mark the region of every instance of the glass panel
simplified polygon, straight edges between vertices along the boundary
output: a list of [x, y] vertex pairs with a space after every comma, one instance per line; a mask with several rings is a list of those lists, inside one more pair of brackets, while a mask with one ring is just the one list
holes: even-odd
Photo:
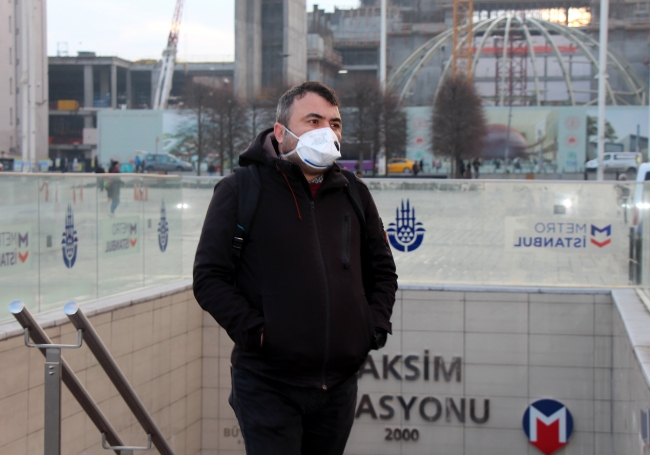
[[28, 175], [1, 173], [0, 178], [0, 208], [2, 215], [0, 222], [0, 320], [11, 319], [6, 307], [13, 299], [21, 299], [35, 313], [57, 307], [69, 300], [86, 301], [97, 297], [139, 288], [147, 285], [182, 278], [182, 203], [180, 178], [168, 176], [146, 176], [131, 174], [72, 174]]
[[38, 267], [39, 244], [38, 239], [38, 206], [39, 194], [38, 179], [22, 177], [5, 178], [0, 177], [0, 253], [0, 320], [9, 317], [8, 306], [10, 302], [17, 299], [22, 300], [29, 309], [34, 312], [38, 311], [38, 296], [39, 292]]
[[409, 181], [367, 180], [389, 235], [397, 266], [400, 283], [430, 283], [441, 284], [539, 286], [620, 286], [629, 284], [629, 229], [632, 223], [630, 210], [623, 207], [635, 188], [632, 184], [616, 184], [507, 181], [495, 182], [486, 181], [415, 183]]
[[182, 274], [182, 255], [183, 203], [181, 195], [181, 180], [174, 178], [145, 179], [143, 204], [145, 225], [144, 230], [146, 238], [144, 244], [145, 285], [171, 281], [179, 278]]
[[141, 185], [141, 178], [123, 174], [110, 174], [105, 177], [105, 192], [99, 195], [98, 208], [98, 295], [102, 296], [136, 288], [144, 285], [143, 236], [143, 201], [136, 199], [135, 195]]
[[628, 239], [629, 222], [626, 212], [622, 207], [625, 196], [630, 193], [632, 185], [628, 184], [617, 185], [592, 183], [529, 183], [521, 182], [486, 183], [482, 201], [481, 235], [484, 245], [481, 255], [485, 283], [494, 284], [559, 286], [620, 286], [629, 284]]
[[[365, 179], [386, 227], [402, 284], [617, 287], [632, 285], [650, 286], [650, 184], [630, 182], [578, 182], [506, 180], [464, 180]], [[3, 215], [0, 224], [0, 319], [8, 319], [7, 304], [14, 299], [22, 299], [34, 312], [45, 311], [73, 298], [80, 301], [191, 276], [196, 247], [214, 186], [221, 177], [178, 177], [131, 174], [75, 175], [4, 175], [0, 176], [0, 209]]]
[[634, 248], [634, 260], [633, 264], [638, 264], [636, 274], [637, 282], [643, 286], [647, 295], [650, 299], [650, 183], [637, 184], [637, 197], [635, 197], [634, 210], [638, 218], [638, 223], [634, 230], [634, 242], [631, 242], [631, 249]]
[[41, 311], [52, 308], [60, 303], [73, 299], [86, 300], [97, 297], [97, 187], [99, 179], [74, 177], [63, 174], [54, 174], [50, 177], [39, 178], [40, 187], [49, 190], [49, 194], [41, 192], [39, 196], [39, 212], [38, 216], [40, 252], [41, 301]]

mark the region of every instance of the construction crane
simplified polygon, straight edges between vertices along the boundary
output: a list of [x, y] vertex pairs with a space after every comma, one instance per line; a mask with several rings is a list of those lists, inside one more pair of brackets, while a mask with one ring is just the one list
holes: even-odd
[[166, 109], [171, 91], [174, 69], [176, 61], [177, 47], [180, 29], [181, 19], [184, 0], [177, 0], [176, 3], [172, 24], [168, 39], [167, 46], [163, 52], [162, 63], [153, 105], [153, 109], [157, 110]]
[[455, 81], [458, 76], [464, 76], [471, 84], [472, 76], [473, 30], [473, 0], [453, 0], [453, 28], [452, 61], [452, 77]]

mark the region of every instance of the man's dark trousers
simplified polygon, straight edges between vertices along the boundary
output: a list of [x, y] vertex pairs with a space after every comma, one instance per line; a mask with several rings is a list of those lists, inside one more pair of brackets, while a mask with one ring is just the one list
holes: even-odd
[[355, 374], [343, 383], [326, 391], [325, 390], [297, 387], [262, 377], [245, 370], [232, 368], [232, 390], [229, 401], [234, 410], [243, 434], [247, 455], [342, 455], [353, 423], [356, 403], [357, 387], [357, 375]]

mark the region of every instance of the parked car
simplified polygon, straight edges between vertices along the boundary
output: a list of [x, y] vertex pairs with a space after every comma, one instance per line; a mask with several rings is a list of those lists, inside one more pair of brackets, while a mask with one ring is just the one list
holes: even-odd
[[193, 171], [193, 168], [191, 164], [181, 160], [173, 155], [166, 153], [149, 153], [144, 156], [145, 162], [145, 172], [170, 171]]
[[409, 159], [405, 158], [392, 158], [388, 160], [387, 171], [389, 173], [402, 173], [409, 174], [413, 172], [413, 167], [415, 162]]
[[[613, 171], [635, 173], [637, 170], [642, 160], [641, 153], [635, 152], [609, 152], [604, 154], [604, 158], [603, 163], [605, 171]], [[598, 159], [594, 159], [586, 162], [586, 169], [589, 171], [595, 171], [598, 167]]]

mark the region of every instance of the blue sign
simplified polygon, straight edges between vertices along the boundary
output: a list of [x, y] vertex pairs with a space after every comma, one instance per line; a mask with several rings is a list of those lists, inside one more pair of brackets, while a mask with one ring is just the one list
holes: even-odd
[[531, 404], [526, 410], [523, 419], [523, 427], [530, 443], [543, 453], [549, 455], [563, 447], [567, 444], [573, 430], [573, 419], [571, 414], [566, 406], [556, 400], [548, 399], [542, 399]]
[[168, 245], [168, 241], [169, 233], [168, 223], [166, 217], [166, 212], [165, 205], [163, 199], [161, 206], [160, 216], [160, 220], [158, 224], [158, 239], [159, 247], [161, 252], [165, 252]]
[[77, 232], [74, 226], [74, 218], [72, 209], [70, 204], [68, 204], [65, 231], [63, 232], [62, 247], [63, 261], [67, 268], [72, 268], [76, 262], [77, 254], [77, 247], [78, 243]]
[[403, 200], [400, 207], [396, 208], [396, 217], [395, 222], [390, 223], [387, 231], [390, 243], [396, 250], [404, 252], [409, 252], [413, 251], [419, 247], [423, 241], [425, 229], [421, 222], [416, 222], [415, 212], [415, 208], [410, 206], [410, 201], [408, 198], [405, 204]]

